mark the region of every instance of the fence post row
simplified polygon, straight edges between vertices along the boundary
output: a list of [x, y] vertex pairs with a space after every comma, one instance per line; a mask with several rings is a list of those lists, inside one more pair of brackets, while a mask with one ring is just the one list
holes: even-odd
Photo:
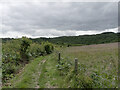
[[78, 59], [76, 57], [75, 59], [75, 71], [77, 74], [78, 63]]

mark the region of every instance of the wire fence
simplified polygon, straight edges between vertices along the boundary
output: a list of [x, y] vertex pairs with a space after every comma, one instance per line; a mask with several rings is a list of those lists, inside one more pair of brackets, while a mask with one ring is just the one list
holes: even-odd
[[[77, 75], [78, 69], [78, 58], [74, 58], [74, 63], [74, 64], [73, 63], [73, 62], [69, 62], [71, 61], [70, 58], [67, 57], [65, 63], [66, 61], [67, 65], [66, 67], [70, 67], [70, 65], [75, 65], [74, 66], [74, 71]], [[57, 57], [58, 61], [57, 59], [58, 63], [59, 64], [63, 65], [64, 64], [63, 61], [65, 58], [61, 57], [61, 53], [59, 52], [57, 53], [58, 59]]]

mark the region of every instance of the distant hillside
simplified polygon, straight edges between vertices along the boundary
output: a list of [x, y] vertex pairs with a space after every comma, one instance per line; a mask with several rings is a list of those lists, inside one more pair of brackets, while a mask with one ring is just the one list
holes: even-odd
[[40, 38], [32, 39], [33, 41], [38, 42], [47, 41], [57, 44], [83, 44], [87, 45], [92, 44], [96, 44], [107, 43], [118, 42], [118, 36], [119, 34], [118, 33], [108, 32], [104, 32], [104, 33], [93, 35], [87, 35], [73, 36], [67, 36], [52, 38]]
[[[44, 41], [48, 41], [56, 44], [60, 44], [65, 45], [63, 44], [67, 45], [65, 44], [69, 45], [67, 44], [72, 45], [77, 45], [78, 43], [78, 45], [82, 44], [86, 45], [95, 44], [107, 43], [118, 42], [118, 37], [119, 33], [108, 32], [104, 32], [104, 33], [93, 35], [86, 35], [72, 36], [65, 36], [53, 38], [39, 38], [33, 39], [31, 37], [31, 41], [32, 40], [35, 42], [36, 42], [40, 43]], [[8, 40], [12, 40], [9, 38], [4, 38], [3, 41], [4, 42]]]

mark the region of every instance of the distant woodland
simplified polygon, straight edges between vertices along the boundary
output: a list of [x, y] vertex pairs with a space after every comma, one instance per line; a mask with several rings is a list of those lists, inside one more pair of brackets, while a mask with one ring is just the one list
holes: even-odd
[[[40, 43], [46, 41], [56, 44], [63, 45], [77, 46], [78, 44], [78, 46], [83, 45], [97, 44], [108, 43], [119, 42], [118, 38], [119, 40], [119, 35], [120, 33], [107, 32], [103, 32], [105, 33], [90, 35], [86, 35], [72, 36], [66, 36], [51, 38], [34, 38], [36, 39], [30, 38], [33, 42]], [[9, 40], [15, 39], [13, 38], [3, 38], [2, 41], [3, 43]]]

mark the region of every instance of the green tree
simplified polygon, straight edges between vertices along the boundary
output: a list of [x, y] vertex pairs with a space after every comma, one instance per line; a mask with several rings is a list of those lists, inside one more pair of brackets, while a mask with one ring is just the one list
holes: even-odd
[[44, 49], [46, 53], [47, 54], [53, 53], [52, 52], [54, 49], [53, 45], [51, 43], [47, 42], [46, 42], [44, 46]]
[[29, 60], [27, 50], [30, 45], [31, 41], [32, 40], [27, 39], [29, 38], [23, 37], [22, 37], [20, 49], [21, 60], [22, 62], [27, 61]]

